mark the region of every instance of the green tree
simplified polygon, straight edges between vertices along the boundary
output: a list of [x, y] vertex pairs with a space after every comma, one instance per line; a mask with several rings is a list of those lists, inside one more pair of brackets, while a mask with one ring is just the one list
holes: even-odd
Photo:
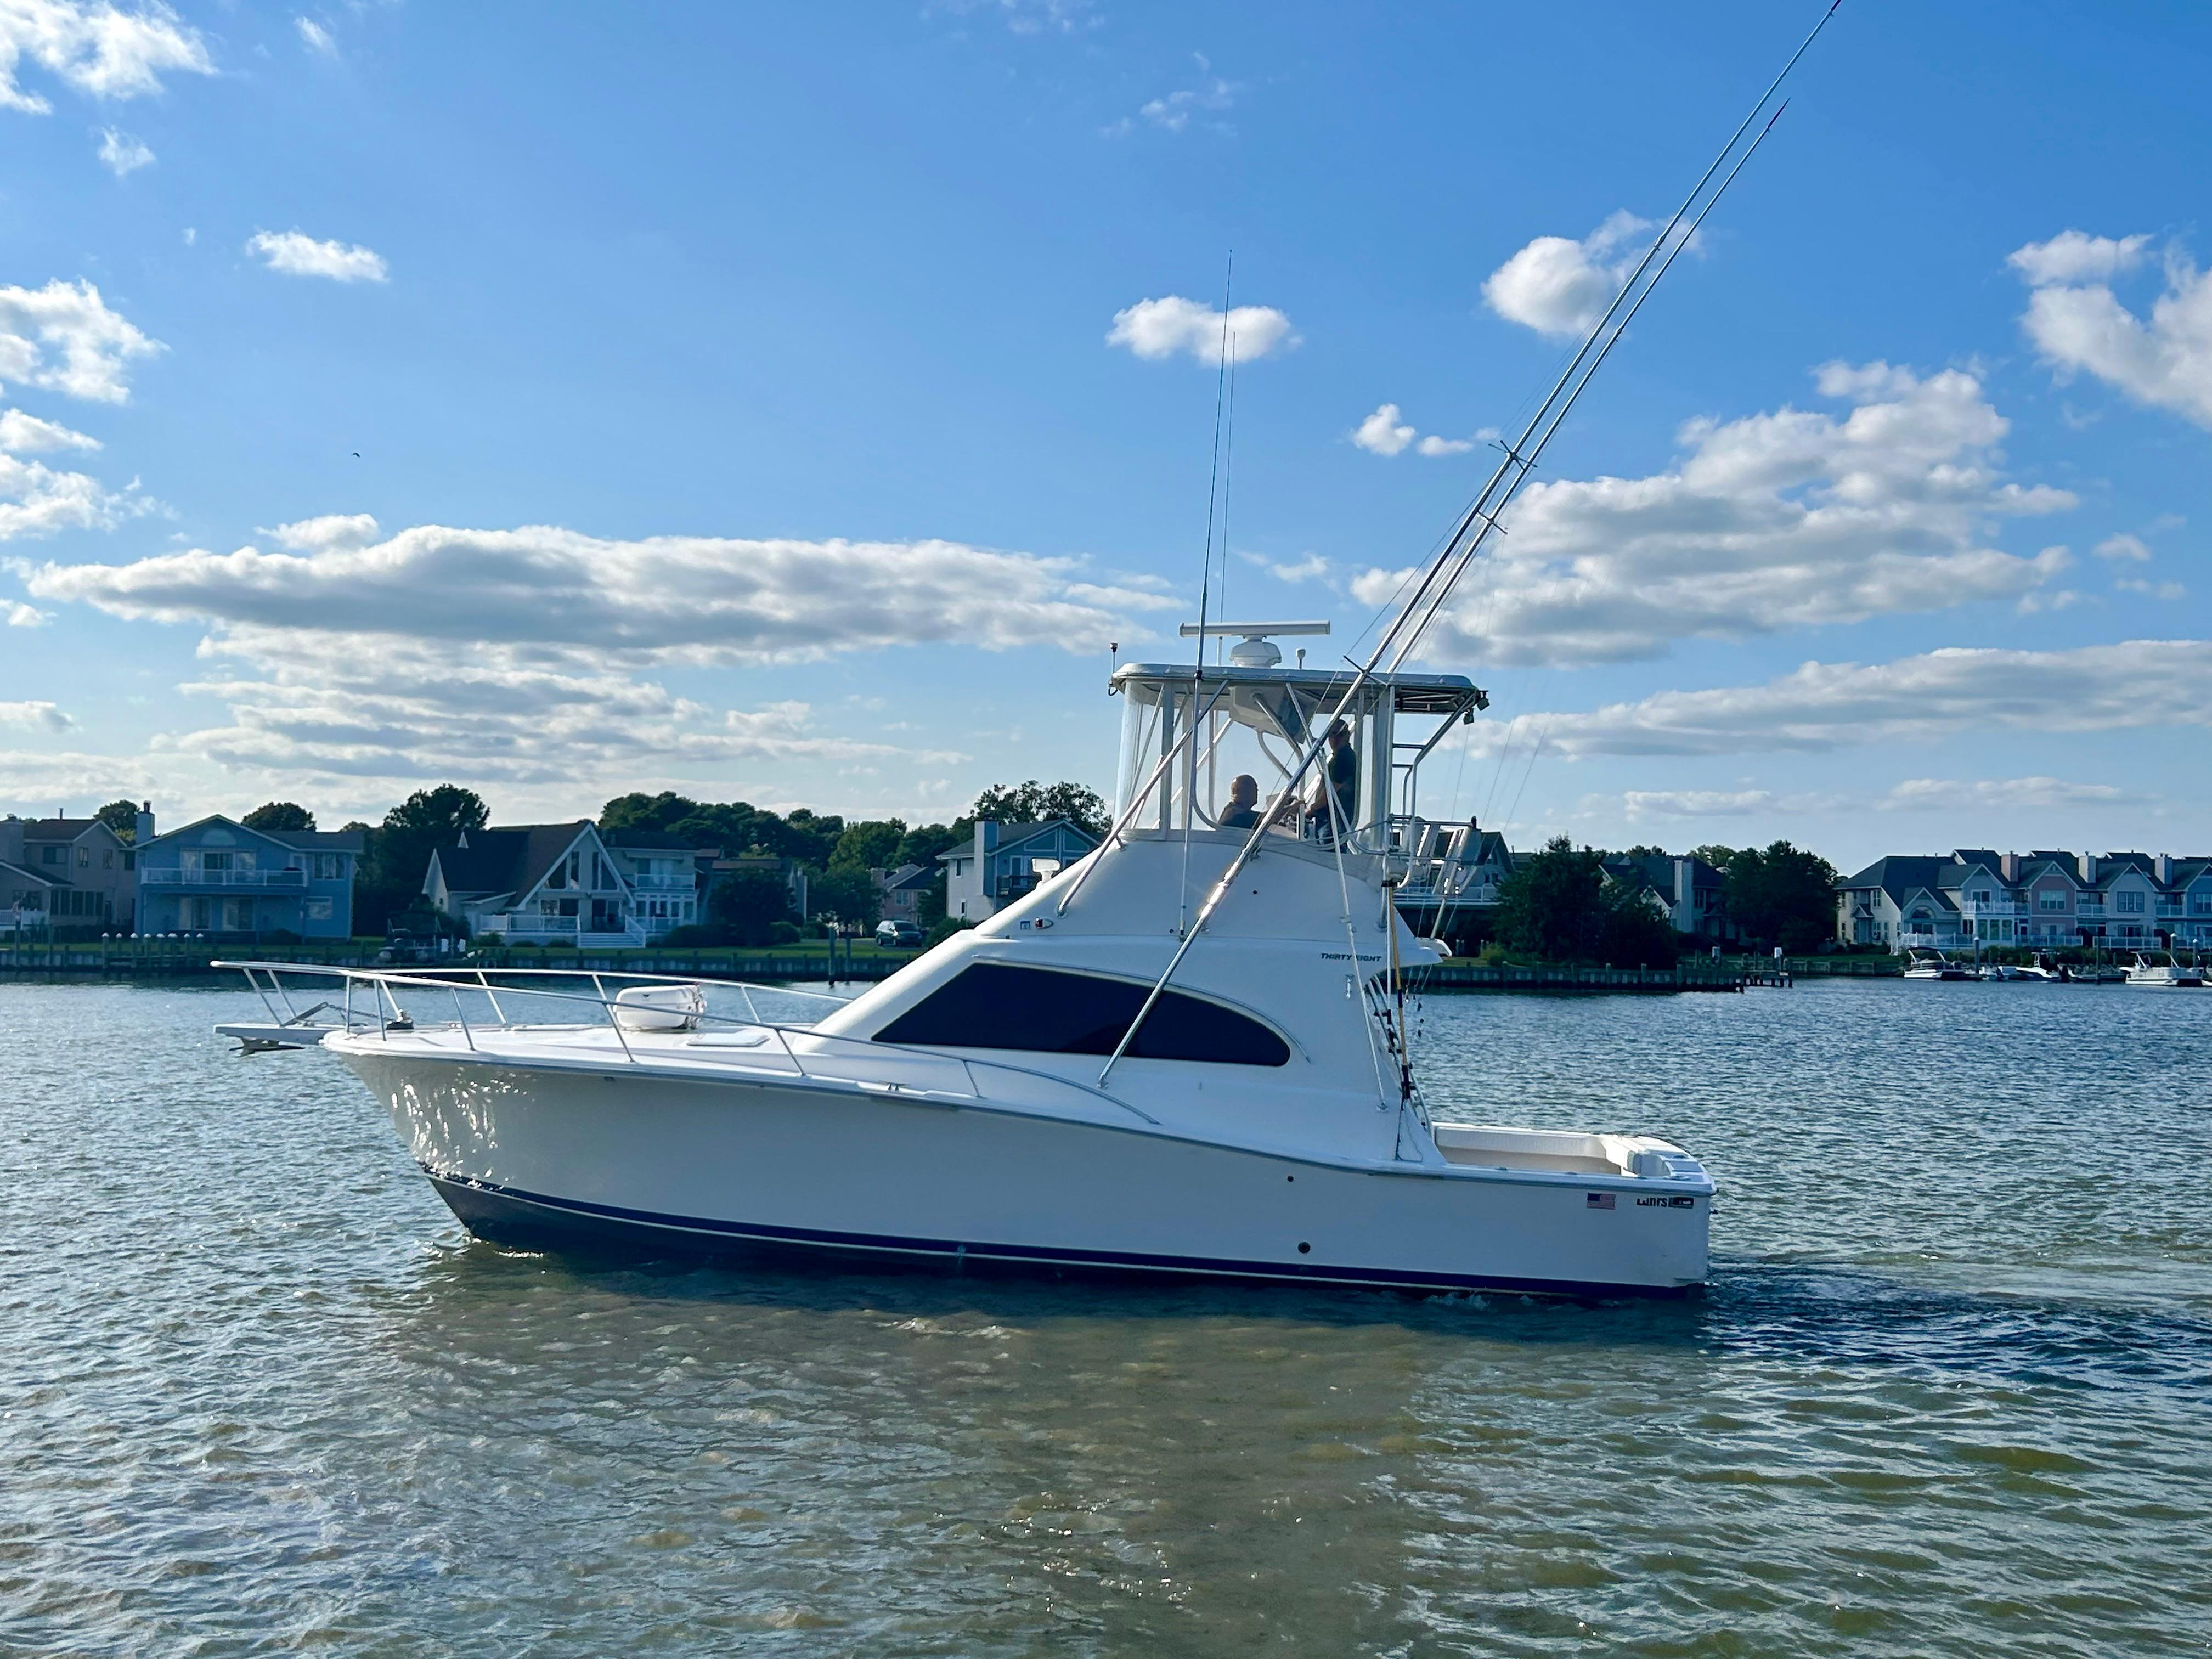
[[866, 867], [838, 864], [809, 883], [809, 902], [817, 915], [828, 916], [846, 927], [872, 928], [881, 917], [881, 893]]
[[1083, 784], [1064, 781], [1046, 786], [1032, 779], [1018, 785], [997, 785], [986, 789], [975, 800], [969, 815], [972, 819], [990, 819], [1004, 823], [1038, 823], [1065, 817], [1095, 836], [1103, 836], [1110, 824], [1104, 802], [1097, 791]]
[[745, 870], [731, 874], [717, 883], [709, 892], [707, 907], [708, 920], [721, 930], [730, 943], [745, 946], [762, 946], [772, 943], [775, 924], [793, 921], [787, 884], [778, 877], [763, 870]]
[[1552, 962], [1605, 962], [1618, 966], [1672, 964], [1680, 945], [1668, 920], [1659, 913], [1640, 885], [1614, 880], [1604, 871], [1602, 855], [1589, 848], [1577, 849], [1567, 837], [1560, 836], [1521, 862], [1501, 885], [1496, 924], [1498, 937], [1510, 951]]
[[316, 829], [315, 817], [312, 811], [295, 803], [285, 801], [271, 801], [254, 809], [240, 820], [244, 827], [258, 830], [289, 831], [311, 831]]
[[415, 793], [387, 813], [382, 824], [368, 835], [364, 875], [356, 891], [356, 926], [366, 932], [380, 933], [388, 927], [392, 916], [410, 907], [419, 894], [433, 851], [454, 842], [464, 830], [483, 828], [489, 821], [489, 807], [477, 793], [460, 786], [443, 785]]
[[832, 871], [848, 867], [861, 869], [895, 867], [891, 862], [908, 836], [908, 827], [902, 820], [860, 821], [846, 826], [830, 854], [827, 868]]
[[94, 816], [96, 820], [106, 825], [119, 839], [127, 843], [135, 841], [137, 817], [139, 808], [137, 803], [128, 799], [118, 799], [99, 808]]
[[1702, 860], [1717, 871], [1725, 872], [1730, 860], [1736, 856], [1736, 850], [1720, 844], [1704, 844], [1692, 849], [1691, 856]]
[[1764, 849], [1745, 848], [1730, 853], [1723, 866], [1727, 914], [1748, 939], [1764, 947], [1779, 946], [1788, 953], [1803, 953], [1815, 949], [1835, 933], [1837, 871], [1826, 860], [1784, 841], [1777, 841]]

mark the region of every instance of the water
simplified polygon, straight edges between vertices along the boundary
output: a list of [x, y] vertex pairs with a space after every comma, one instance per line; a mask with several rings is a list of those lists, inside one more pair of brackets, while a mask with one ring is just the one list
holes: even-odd
[[233, 993], [0, 985], [0, 1652], [434, 1655], [1683, 1654], [2166, 1655], [2212, 1649], [2212, 1282], [2203, 1159], [2212, 1115], [2212, 994], [1891, 982], [1654, 1000], [1432, 999], [1425, 1029], [1438, 1095], [1479, 1118], [1664, 1132], [1703, 1156], [1722, 1182], [1713, 1289], [1688, 1305], [1555, 1306], [1503, 1299], [738, 1273], [552, 1258], [471, 1243], [416, 1175], [349, 1073], [320, 1053], [239, 1059], [206, 1031], [254, 1006]]

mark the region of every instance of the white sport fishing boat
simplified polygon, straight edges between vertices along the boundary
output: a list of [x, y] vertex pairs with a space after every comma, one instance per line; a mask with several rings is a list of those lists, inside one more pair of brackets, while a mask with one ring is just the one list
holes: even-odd
[[[1405, 984], [1438, 952], [1405, 926], [1391, 899], [1439, 844], [1418, 810], [1419, 767], [1443, 736], [1487, 703], [1468, 679], [1406, 668], [1598, 368], [1774, 123], [1744, 142], [1825, 15], [1650, 246], [1359, 665], [1287, 669], [1268, 635], [1326, 632], [1325, 625], [1206, 626], [1204, 580], [1195, 663], [1125, 665], [1110, 681], [1125, 706], [1118, 820], [1098, 850], [809, 1026], [720, 1015], [706, 984], [633, 984], [593, 995], [392, 970], [326, 970], [347, 980], [345, 1028], [321, 1042], [368, 1084], [434, 1187], [471, 1231], [501, 1239], [620, 1238], [660, 1250], [805, 1250], [823, 1255], [1435, 1289], [1680, 1293], [1706, 1279], [1713, 1182], [1695, 1158], [1660, 1136], [1438, 1121], [1419, 1088]], [[553, 999], [569, 1017], [533, 1025], [512, 1016]], [[1204, 665], [1210, 638], [1243, 636], [1226, 664]], [[415, 1016], [449, 995], [457, 1017], [440, 1025]], [[1433, 721], [1426, 737], [1401, 741], [1401, 720]]]
[[[579, 990], [584, 978], [246, 966], [259, 983], [316, 972], [349, 981], [348, 1027], [321, 1040], [370, 1086], [429, 1180], [471, 1231], [503, 1241], [602, 1239], [718, 1255], [796, 1249], [836, 1255], [1448, 1289], [1597, 1293], [1679, 1291], [1705, 1280], [1713, 1182], [1695, 1158], [1661, 1137], [1436, 1121], [1417, 1084], [1401, 985], [1441, 951], [1409, 931], [1390, 902], [1425, 827], [1416, 813], [1419, 760], [1486, 699], [1462, 676], [1282, 668], [1260, 624], [1228, 666], [1127, 665], [1111, 680], [1125, 707], [1121, 820], [1100, 850], [808, 1026], [713, 1012], [731, 989], [693, 981]], [[1354, 761], [1320, 775], [1322, 812], [1292, 786], [1311, 726], [1342, 718]], [[1248, 817], [1239, 775], [1276, 786]], [[1413, 719], [1434, 725], [1425, 743], [1401, 742]]]

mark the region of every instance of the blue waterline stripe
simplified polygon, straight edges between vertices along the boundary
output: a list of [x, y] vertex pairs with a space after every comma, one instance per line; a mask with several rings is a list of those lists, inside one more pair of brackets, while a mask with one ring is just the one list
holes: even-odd
[[763, 1243], [918, 1255], [952, 1261], [966, 1258], [1038, 1265], [1056, 1265], [1390, 1288], [1487, 1291], [1575, 1297], [1680, 1297], [1695, 1287], [1453, 1274], [1193, 1257], [1146, 1253], [1070, 1249], [1015, 1244], [982, 1243], [749, 1224], [678, 1215], [548, 1196], [465, 1176], [441, 1174], [426, 1164], [419, 1166], [442, 1194], [450, 1188], [549, 1211], [667, 1232], [704, 1234]]

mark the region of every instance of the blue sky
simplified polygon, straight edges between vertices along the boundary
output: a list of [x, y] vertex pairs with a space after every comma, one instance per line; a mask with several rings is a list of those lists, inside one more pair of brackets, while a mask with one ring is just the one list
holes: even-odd
[[[1227, 609], [1365, 625], [1385, 577], [1423, 556], [1561, 358], [1567, 332], [1819, 14], [1815, 5], [1249, 7], [1004, 0], [872, 7], [123, 6], [3, 0], [0, 28], [0, 809], [40, 812], [147, 794], [167, 817], [296, 798], [333, 824], [448, 779], [477, 786], [505, 819], [580, 814], [634, 787], [872, 815], [951, 816], [984, 784], [1035, 775], [1112, 782], [1105, 642], [1156, 657], [1194, 608], [1215, 392], [1210, 344], [1230, 248], [1241, 318]], [[2212, 653], [2201, 548], [2212, 518], [2212, 240], [2201, 223], [2212, 15], [2195, 7], [1847, 3], [1792, 82], [1790, 110], [1564, 430], [1433, 655], [1492, 689], [1495, 716], [1443, 769], [1461, 810], [1601, 843], [1798, 839], [1839, 860], [1960, 843], [2204, 850]]]

